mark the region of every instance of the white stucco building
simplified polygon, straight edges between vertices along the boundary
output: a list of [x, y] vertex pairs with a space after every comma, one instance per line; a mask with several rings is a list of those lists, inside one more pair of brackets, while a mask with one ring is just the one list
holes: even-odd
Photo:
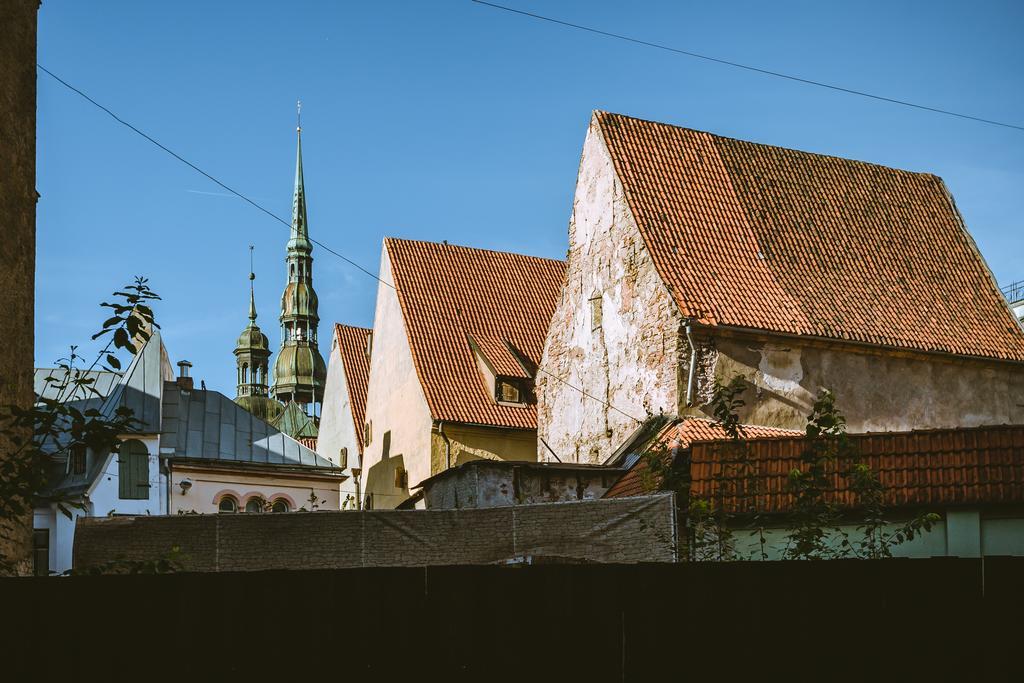
[[[340, 486], [346, 477], [339, 467], [259, 419], [219, 392], [193, 388], [191, 377], [175, 377], [159, 332], [154, 333], [123, 374], [97, 371], [95, 386], [102, 396], [89, 399], [72, 396], [84, 409], [96, 407], [107, 417], [120, 408], [128, 408], [139, 423], [134, 431], [121, 435], [122, 443], [117, 453], [97, 453], [87, 450], [55, 455], [49, 489], [33, 514], [37, 540], [46, 537], [46, 547], [37, 547], [36, 574], [61, 573], [73, 568], [72, 552], [75, 522], [83, 516], [289, 511], [303, 508], [340, 509]], [[56, 371], [42, 368], [36, 371], [36, 396], [45, 397], [53, 384], [45, 380]]]
[[328, 456], [351, 476], [343, 492], [343, 508], [359, 507], [362, 499], [361, 484], [363, 446], [363, 426], [365, 422], [366, 400], [373, 335], [371, 329], [335, 324], [328, 364], [323, 406], [316, 449], [318, 453]]

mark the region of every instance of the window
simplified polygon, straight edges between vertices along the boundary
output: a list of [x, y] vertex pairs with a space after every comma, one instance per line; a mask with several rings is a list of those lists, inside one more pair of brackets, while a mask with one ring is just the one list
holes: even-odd
[[246, 502], [245, 509], [245, 513], [259, 513], [264, 511], [265, 507], [265, 503], [261, 498], [255, 497]]
[[522, 402], [520, 388], [511, 382], [505, 381], [499, 381], [496, 386], [497, 390], [496, 400], [503, 402], [519, 403]]
[[272, 512], [277, 513], [285, 513], [290, 511], [289, 505], [287, 501], [283, 499], [279, 498], [273, 502], [272, 508]]
[[49, 529], [33, 529], [33, 572], [35, 576], [49, 576]]
[[238, 510], [238, 503], [233, 496], [224, 496], [220, 501], [218, 505], [218, 512], [223, 513], [236, 513]]
[[592, 319], [591, 328], [592, 331], [601, 327], [602, 323], [602, 298], [600, 294], [595, 294], [590, 300], [591, 315]]
[[342, 468], [347, 468], [348, 464], [348, 454], [347, 447], [340, 448], [339, 459], [339, 466]]
[[69, 472], [73, 475], [83, 475], [86, 471], [86, 447], [83, 445], [77, 445], [72, 448], [70, 453]]
[[249, 379], [248, 378], [248, 364], [244, 363], [243, 362], [241, 370], [241, 383], [244, 384], [248, 383]]
[[146, 447], [142, 442], [133, 439], [122, 443], [119, 452], [118, 463], [119, 499], [128, 499], [145, 500], [149, 498], [149, 456]]

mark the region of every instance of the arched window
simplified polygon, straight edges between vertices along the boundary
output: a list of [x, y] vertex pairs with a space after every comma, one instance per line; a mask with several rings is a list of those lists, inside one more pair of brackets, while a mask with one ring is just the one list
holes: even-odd
[[247, 501], [245, 507], [245, 513], [260, 513], [264, 511], [265, 504], [263, 500], [257, 496]]
[[284, 513], [290, 511], [289, 505], [287, 501], [281, 498], [279, 498], [273, 502], [272, 508], [272, 512], [277, 513]]
[[133, 439], [122, 442], [118, 455], [118, 469], [119, 499], [126, 499], [145, 500], [149, 498], [149, 456], [147, 448], [141, 441]]
[[242, 368], [242, 379], [241, 383], [244, 384], [248, 383], [248, 370], [249, 368], [247, 363], [243, 363]]
[[218, 512], [223, 513], [236, 513], [238, 510], [238, 503], [233, 496], [228, 495], [221, 498], [221, 499], [218, 505]]

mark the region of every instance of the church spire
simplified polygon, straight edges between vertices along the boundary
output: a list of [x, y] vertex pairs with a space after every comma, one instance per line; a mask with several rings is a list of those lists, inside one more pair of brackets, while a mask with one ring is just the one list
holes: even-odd
[[298, 117], [297, 122], [297, 150], [291, 228], [291, 238], [288, 244], [289, 252], [293, 249], [302, 250], [307, 252], [311, 251], [312, 246], [308, 239], [308, 219], [306, 205], [303, 172], [301, 136], [301, 101], [298, 101], [297, 106]]
[[237, 375], [236, 381], [237, 387], [235, 402], [261, 419], [269, 421], [279, 416], [283, 410], [281, 404], [269, 397], [269, 359], [271, 355], [268, 338], [256, 324], [256, 312], [254, 290], [253, 246], [250, 244], [250, 270], [249, 274], [250, 288], [249, 322], [238, 338], [234, 352], [236, 357]]
[[254, 294], [254, 284], [255, 276], [253, 266], [253, 255], [254, 245], [249, 245], [250, 255], [250, 271], [249, 275], [250, 285], [250, 301], [249, 314], [250, 326], [255, 326], [257, 315]]
[[[270, 393], [282, 403], [295, 402], [314, 422], [318, 417], [318, 409], [323, 399], [323, 389], [326, 376], [326, 367], [318, 348], [318, 301], [313, 285], [313, 245], [309, 238], [307, 209], [304, 182], [301, 137], [302, 129], [300, 119], [296, 126], [297, 146], [291, 229], [286, 256], [287, 278], [281, 301], [281, 313], [280, 317], [282, 341], [274, 366], [274, 382]], [[301, 101], [297, 112], [301, 115]]]

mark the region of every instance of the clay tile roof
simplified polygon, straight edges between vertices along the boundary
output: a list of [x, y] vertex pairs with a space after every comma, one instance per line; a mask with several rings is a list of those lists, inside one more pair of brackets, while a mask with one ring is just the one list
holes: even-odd
[[495, 374], [511, 377], [527, 378], [531, 377], [510, 347], [503, 339], [487, 335], [469, 335], [491, 366]]
[[335, 324], [334, 331], [342, 362], [353, 420], [358, 443], [359, 453], [363, 451], [363, 433], [362, 426], [365, 422], [365, 416], [370, 358], [368, 351], [370, 338], [372, 334], [371, 329]]
[[[861, 458], [879, 478], [884, 487], [883, 504], [893, 507], [916, 507], [985, 504], [1016, 504], [1024, 502], [1024, 425], [851, 435], [851, 440]], [[794, 500], [787, 487], [788, 473], [799, 464], [805, 442], [803, 437], [749, 440], [746, 454], [756, 471], [757, 491], [739, 496], [737, 487], [730, 477], [722, 477], [723, 464], [719, 449], [708, 443], [693, 444], [691, 455], [691, 495], [718, 500], [719, 486], [723, 489], [722, 503], [730, 510], [740, 512], [755, 508], [766, 513], [788, 511]], [[846, 507], [856, 506], [856, 500], [847, 487], [845, 477], [834, 476], [829, 497], [836, 504]]]
[[548, 326], [562, 291], [565, 268], [564, 262], [516, 254], [435, 243], [387, 238], [385, 243], [417, 373], [434, 419], [524, 429], [536, 429], [536, 406], [497, 405], [485, 388], [468, 337], [507, 342], [534, 365], [539, 363]]
[[[684, 418], [665, 426], [657, 436], [650, 440], [650, 444], [660, 444], [671, 449], [687, 449], [695, 442], [701, 441], [724, 440], [727, 436], [723, 429], [715, 422], [702, 418]], [[652, 481], [648, 471], [647, 461], [640, 457], [604, 495], [605, 498], [625, 497], [648, 494], [661, 483]], [[775, 436], [786, 436], [791, 437], [799, 433], [791, 430], [750, 425], [742, 425], [742, 431], [747, 439]]]
[[594, 113], [634, 217], [655, 264], [684, 315], [704, 323], [845, 340], [917, 350], [1024, 361], [1024, 334], [1003, 298], [940, 178], [866, 163], [725, 138], [703, 132], [602, 112]]

